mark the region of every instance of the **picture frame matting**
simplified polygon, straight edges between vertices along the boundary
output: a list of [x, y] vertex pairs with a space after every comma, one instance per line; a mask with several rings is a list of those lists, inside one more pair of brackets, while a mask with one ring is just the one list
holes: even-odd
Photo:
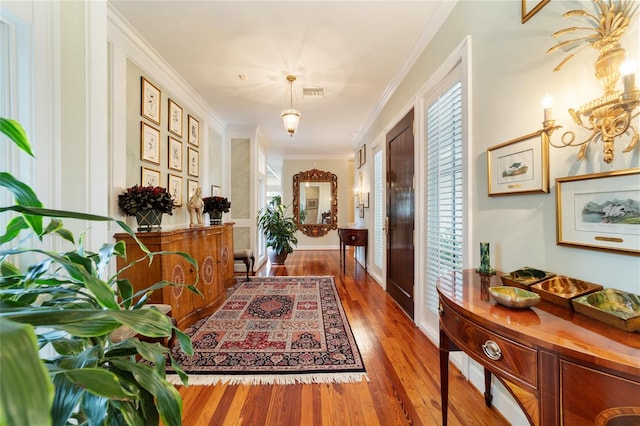
[[153, 169], [148, 168], [143, 166], [141, 169], [141, 186], [152, 186], [154, 187], [161, 186], [160, 175], [160, 171]]
[[160, 165], [160, 131], [149, 125], [143, 121], [141, 121], [141, 134], [140, 138], [141, 156], [141, 160], [158, 165]]
[[640, 256], [640, 185], [640, 168], [633, 169], [560, 178], [556, 178], [556, 245], [593, 249]]
[[488, 148], [487, 157], [488, 196], [541, 193], [549, 193], [549, 172], [548, 145], [541, 136], [541, 130]]
[[141, 76], [141, 116], [149, 120], [158, 125], [160, 125], [161, 109], [161, 90], [143, 76]]

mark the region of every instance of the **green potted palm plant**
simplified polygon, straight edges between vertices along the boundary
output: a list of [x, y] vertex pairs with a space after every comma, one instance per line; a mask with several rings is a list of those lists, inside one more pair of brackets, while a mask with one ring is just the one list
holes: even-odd
[[267, 206], [259, 211], [258, 218], [258, 225], [266, 237], [266, 246], [270, 249], [267, 253], [272, 264], [284, 264], [289, 253], [293, 252], [292, 244], [297, 245], [298, 241], [296, 234], [298, 228], [293, 216], [287, 215], [288, 206], [281, 204], [281, 196], [275, 196]]
[[[145, 290], [135, 293], [129, 281], [109, 272], [109, 265], [114, 256], [127, 257], [124, 242], [107, 242], [95, 253], [85, 247], [83, 235], [77, 238], [64, 227], [61, 218], [88, 221], [114, 221], [138, 242], [146, 256], [130, 262], [126, 269], [139, 262], [150, 262], [157, 253], [150, 252], [124, 222], [107, 217], [67, 211], [46, 209], [30, 187], [6, 172], [0, 172], [0, 186], [14, 194], [14, 206], [0, 206], [0, 214], [10, 217], [4, 235], [0, 235], [0, 397], [0, 425], [64, 425], [68, 424], [123, 425], [181, 425], [182, 401], [175, 387], [166, 380], [166, 365], [168, 361], [186, 385], [186, 376], [163, 345], [130, 338], [115, 343], [110, 337], [113, 331], [125, 325], [141, 336], [157, 338], [175, 335], [185, 353], [193, 354], [190, 338], [172, 325], [169, 317], [152, 308], [143, 309], [152, 291], [168, 286], [184, 286], [199, 294], [194, 285], [160, 282]], [[28, 139], [20, 123], [0, 117], [0, 132], [26, 153], [33, 156]], [[67, 250], [60, 252], [46, 250], [45, 239], [59, 239]], [[197, 263], [186, 253], [169, 253], [182, 256], [197, 269]]]

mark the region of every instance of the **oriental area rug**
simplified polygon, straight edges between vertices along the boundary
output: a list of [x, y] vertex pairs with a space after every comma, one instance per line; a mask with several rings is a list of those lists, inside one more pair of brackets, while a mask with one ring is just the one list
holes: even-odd
[[[194, 355], [188, 356], [181, 352], [178, 344], [172, 348], [173, 355], [188, 375], [190, 385], [209, 385], [218, 383], [243, 384], [344, 383], [368, 380], [362, 359], [347, 319], [332, 276], [318, 277], [252, 277], [250, 281], [239, 282], [232, 290], [223, 305], [214, 314], [195, 323], [184, 331], [193, 339]], [[168, 377], [169, 381], [178, 384], [177, 376]]]

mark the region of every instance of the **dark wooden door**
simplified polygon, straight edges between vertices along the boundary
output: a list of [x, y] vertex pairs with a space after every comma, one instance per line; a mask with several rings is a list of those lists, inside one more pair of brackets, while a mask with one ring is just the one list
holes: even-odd
[[414, 113], [412, 109], [386, 136], [387, 150], [387, 231], [387, 291], [408, 314], [412, 319], [414, 314], [414, 145], [413, 125], [414, 119]]

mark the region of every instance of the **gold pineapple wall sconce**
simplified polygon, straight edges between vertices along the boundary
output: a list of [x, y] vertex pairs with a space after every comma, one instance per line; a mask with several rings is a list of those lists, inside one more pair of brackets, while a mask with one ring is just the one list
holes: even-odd
[[[602, 141], [605, 163], [611, 163], [614, 158], [614, 141], [619, 137], [628, 133], [632, 134], [630, 142], [623, 152], [631, 152], [637, 144], [639, 139], [638, 129], [632, 125], [632, 120], [639, 115], [635, 108], [640, 104], [640, 93], [635, 84], [635, 64], [627, 58], [626, 52], [619, 41], [638, 13], [638, 2], [631, 0], [594, 0], [597, 13], [591, 13], [585, 10], [572, 10], [565, 13], [562, 17], [584, 17], [592, 27], [569, 27], [556, 32], [552, 35], [555, 39], [578, 31], [587, 31], [588, 35], [568, 40], [561, 41], [547, 51], [548, 55], [565, 48], [578, 50], [564, 58], [554, 71], [559, 71], [563, 65], [585, 47], [590, 46], [599, 51], [600, 55], [595, 62], [595, 75], [603, 90], [603, 95], [586, 103], [576, 109], [567, 110], [575, 123], [590, 133], [582, 140], [576, 140], [576, 134], [572, 131], [565, 131], [558, 144], [551, 141], [553, 132], [563, 126], [556, 126], [551, 113], [551, 104], [550, 97], [543, 99], [544, 115], [542, 138], [552, 146], [559, 148], [579, 146], [578, 160], [583, 159], [591, 142]], [[616, 88], [621, 75], [623, 82], [622, 90]]]

